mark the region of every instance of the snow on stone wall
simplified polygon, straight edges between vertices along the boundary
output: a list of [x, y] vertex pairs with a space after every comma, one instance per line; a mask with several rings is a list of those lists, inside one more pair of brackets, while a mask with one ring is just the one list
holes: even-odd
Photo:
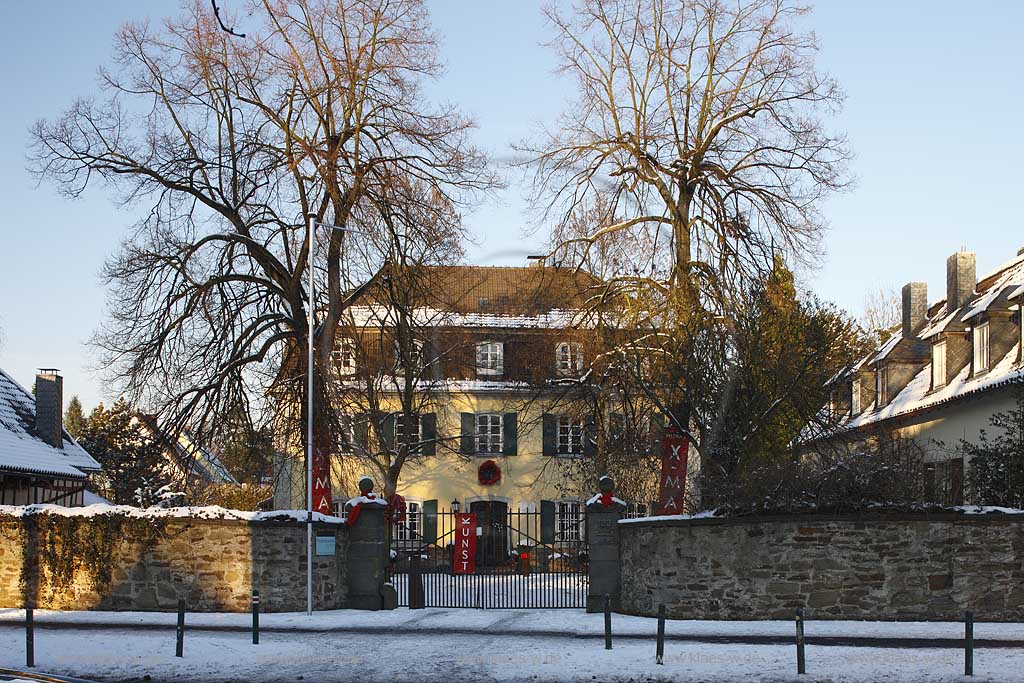
[[672, 619], [791, 619], [799, 606], [813, 619], [918, 620], [958, 620], [971, 608], [979, 621], [1024, 621], [1024, 515], [969, 515], [945, 514], [851, 519], [804, 517], [632, 521], [621, 526], [622, 612], [653, 617], [662, 603]]
[[[261, 591], [261, 610], [271, 612], [304, 610], [306, 606], [306, 526], [287, 515], [264, 514], [250, 519], [238, 519], [247, 515], [129, 515], [116, 506], [90, 515], [66, 516], [47, 511], [14, 514], [6, 507], [0, 511], [0, 607], [21, 607], [33, 603], [37, 608], [175, 611], [179, 597], [185, 599], [188, 611], [249, 611], [253, 587]], [[316, 522], [316, 535], [334, 537], [334, 554], [314, 557], [314, 596], [316, 609], [334, 609], [347, 606], [347, 529], [342, 523]], [[138, 534], [138, 524], [152, 524], [157, 533]], [[75, 550], [70, 556], [66, 552], [68, 534], [73, 534]], [[44, 518], [51, 515], [61, 523], [47, 524]], [[109, 574], [104, 578], [97, 568], [104, 568]]]

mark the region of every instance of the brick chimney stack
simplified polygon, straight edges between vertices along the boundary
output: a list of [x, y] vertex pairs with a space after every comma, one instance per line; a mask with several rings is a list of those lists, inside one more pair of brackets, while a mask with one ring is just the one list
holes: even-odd
[[920, 332], [927, 320], [928, 305], [927, 294], [927, 284], [922, 282], [912, 282], [906, 284], [902, 290], [902, 336], [906, 339], [913, 339]]
[[56, 369], [43, 368], [36, 376], [35, 387], [36, 415], [35, 432], [38, 437], [48, 444], [58, 449], [63, 447], [63, 380]]
[[961, 251], [953, 254], [947, 258], [947, 312], [951, 312], [965, 305], [974, 295], [977, 283], [976, 264], [976, 256], [974, 252]]

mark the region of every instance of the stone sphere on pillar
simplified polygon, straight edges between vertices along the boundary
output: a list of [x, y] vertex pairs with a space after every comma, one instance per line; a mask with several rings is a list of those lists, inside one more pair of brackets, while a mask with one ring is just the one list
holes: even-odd
[[606, 475], [599, 478], [599, 490], [603, 493], [612, 493], [614, 490], [614, 482], [612, 478]]
[[364, 476], [359, 479], [358, 484], [360, 492], [364, 496], [373, 491], [374, 485], [373, 479], [369, 476]]

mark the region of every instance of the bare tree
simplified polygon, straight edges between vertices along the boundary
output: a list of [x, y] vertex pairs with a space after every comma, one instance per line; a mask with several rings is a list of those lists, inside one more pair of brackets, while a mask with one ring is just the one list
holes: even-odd
[[[459, 208], [493, 185], [482, 156], [468, 141], [472, 122], [450, 105], [432, 106], [421, 85], [443, 73], [426, 9], [420, 0], [263, 0], [252, 3], [253, 24], [243, 41], [220, 29], [221, 18], [198, 2], [158, 27], [145, 22], [126, 24], [115, 37], [114, 68], [101, 71], [102, 93], [76, 102], [58, 119], [38, 122], [32, 132], [32, 168], [69, 196], [78, 196], [98, 180], [109, 187], [118, 201], [150, 208], [103, 271], [110, 288], [109, 320], [95, 338], [110, 380], [137, 404], [163, 415], [168, 424], [187, 425], [198, 438], [216, 429], [225, 411], [240, 404], [258, 413], [267, 395], [305, 412], [303, 365], [296, 362], [312, 333], [316, 350], [316, 451], [325, 456], [333, 440], [326, 387], [334, 339], [346, 305], [349, 278], [363, 278], [386, 262], [397, 238], [413, 222], [394, 218], [414, 215], [433, 231], [424, 243], [460, 241]], [[319, 252], [310, 255], [307, 215], [368, 233], [343, 253], [343, 233], [325, 230], [318, 236]], [[312, 260], [318, 282], [316, 302], [310, 302], [304, 275]], [[316, 312], [314, 330], [306, 326], [309, 306]]]
[[[733, 361], [746, 296], [774, 270], [778, 258], [811, 261], [824, 228], [820, 202], [830, 193], [845, 187], [848, 152], [842, 135], [828, 131], [825, 120], [842, 104], [838, 84], [815, 67], [816, 38], [796, 26], [807, 10], [787, 0], [697, 0], [677, 4], [656, 0], [580, 0], [567, 9], [547, 8], [562, 72], [575, 83], [575, 97], [558, 122], [521, 147], [533, 172], [535, 200], [543, 216], [554, 221], [553, 250], [564, 258], [591, 267], [598, 261], [609, 287], [603, 298], [617, 300], [620, 341], [610, 349], [621, 376], [641, 389], [652, 406], [699, 445], [700, 435], [713, 433], [732, 396], [736, 365]], [[767, 411], [777, 411], [779, 403], [769, 402]]]
[[896, 326], [900, 323], [902, 313], [900, 296], [892, 286], [879, 286], [867, 294], [864, 299], [860, 321], [861, 326], [876, 344], [882, 344], [892, 335]]

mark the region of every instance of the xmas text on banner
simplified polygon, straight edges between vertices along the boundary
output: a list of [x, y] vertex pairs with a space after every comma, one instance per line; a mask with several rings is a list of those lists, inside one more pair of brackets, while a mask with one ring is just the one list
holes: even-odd
[[683, 513], [683, 499], [685, 490], [689, 440], [677, 431], [670, 429], [665, 432], [662, 442], [662, 469], [660, 481], [657, 515], [675, 515]]

